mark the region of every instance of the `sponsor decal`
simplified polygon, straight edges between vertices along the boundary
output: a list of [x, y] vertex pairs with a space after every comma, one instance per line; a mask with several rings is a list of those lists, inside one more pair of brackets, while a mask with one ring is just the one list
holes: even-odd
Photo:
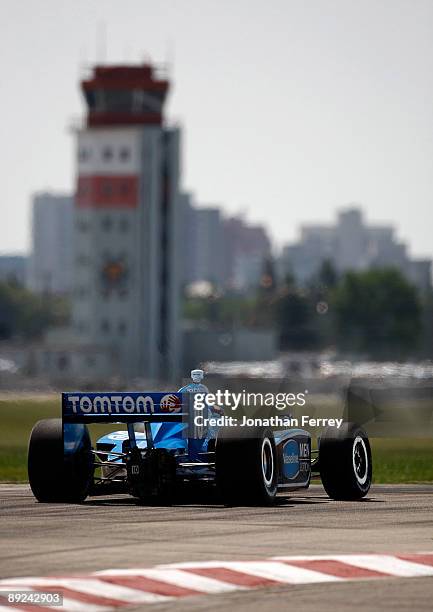
[[311, 466], [310, 460], [311, 456], [310, 447], [310, 442], [299, 442], [299, 457], [300, 461], [299, 466], [299, 471], [302, 473], [308, 473], [310, 470], [310, 464]]
[[299, 445], [299, 458], [302, 459], [309, 459], [310, 457], [310, 447], [308, 442], [301, 442]]
[[108, 394], [89, 393], [87, 394], [79, 393], [75, 394], [71, 393], [67, 393], [63, 395], [63, 411], [65, 415], [104, 415], [108, 414], [119, 415], [146, 415], [166, 413], [176, 413], [180, 412], [182, 405], [181, 394], [174, 393], [170, 394], [156, 393], [142, 394], [138, 393]]
[[297, 441], [293, 439], [287, 441], [283, 448], [283, 472], [285, 477], [289, 479], [294, 479], [298, 475], [299, 471], [299, 447]]
[[182, 406], [179, 397], [173, 394], [167, 394], [161, 399], [160, 404], [160, 408], [161, 412], [179, 412]]

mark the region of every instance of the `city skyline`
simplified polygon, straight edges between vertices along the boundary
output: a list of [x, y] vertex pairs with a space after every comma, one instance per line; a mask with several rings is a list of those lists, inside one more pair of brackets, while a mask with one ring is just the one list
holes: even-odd
[[[127, 13], [114, 2], [86, 2], [86, 23], [81, 18], [83, 3], [78, 1], [73, 8], [46, 0], [43, 5], [27, 7], [28, 19], [24, 21], [17, 5], [5, 2], [1, 54], [12, 59], [5, 65], [4, 80], [9, 84], [2, 101], [4, 115], [10, 119], [2, 125], [4, 147], [0, 153], [3, 172], [4, 219], [0, 227], [0, 253], [29, 252], [29, 217], [31, 194], [38, 191], [71, 191], [74, 179], [72, 139], [65, 128], [75, 116], [81, 116], [84, 105], [76, 85], [83, 63], [92, 64], [104, 55], [107, 62], [141, 61], [146, 52], [154, 61], [172, 59], [171, 76], [176, 80], [169, 103], [169, 117], [180, 121], [185, 135], [183, 189], [197, 193], [197, 201], [221, 204], [227, 216], [246, 210], [251, 223], [264, 223], [278, 245], [295, 240], [300, 223], [331, 222], [336, 209], [359, 202], [373, 223], [393, 223], [415, 257], [433, 256], [429, 230], [433, 221], [432, 195], [433, 120], [429, 102], [433, 93], [431, 20], [433, 7], [429, 2], [349, 2], [317, 2], [308, 7], [275, 0], [270, 7], [258, 2], [213, 3], [205, 0], [184, 6], [165, 1], [158, 4], [131, 2]], [[106, 32], [106, 51], [102, 51], [104, 23]]]
[[281, 276], [293, 275], [298, 282], [305, 283], [309, 282], [318, 274], [321, 267], [325, 262], [329, 262], [339, 274], [351, 271], [364, 271], [368, 269], [387, 268], [392, 267], [397, 269], [413, 284], [423, 292], [432, 289], [431, 259], [414, 259], [405, 243], [400, 241], [392, 225], [382, 224], [371, 225], [360, 208], [348, 208], [338, 209], [334, 224], [324, 224], [318, 223], [301, 225], [298, 240], [284, 247], [279, 261]]
[[[413, 258], [410, 246], [400, 240], [399, 233], [392, 224], [371, 225], [361, 208], [348, 206], [337, 209], [334, 223], [323, 224], [319, 220], [312, 224], [303, 223], [299, 226], [296, 241], [284, 243], [282, 249], [277, 252], [265, 227], [259, 224], [252, 224], [243, 216], [226, 215], [219, 207], [196, 202], [193, 194], [185, 192], [179, 194], [180, 231], [185, 247], [180, 255], [180, 281], [182, 286], [204, 281], [213, 283], [218, 290], [249, 290], [258, 286], [267, 258], [272, 257], [281, 280], [291, 273], [302, 284], [313, 279], [325, 261], [331, 262], [339, 273], [351, 270], [363, 270], [368, 268], [395, 267], [422, 291], [432, 286], [431, 259]], [[48, 292], [67, 294], [72, 291], [73, 282], [72, 273], [74, 244], [73, 233], [73, 216], [74, 200], [71, 194], [37, 193], [33, 199], [33, 211], [32, 248], [29, 257], [0, 256], [0, 278], [22, 277], [26, 267], [27, 273], [22, 283], [38, 293]], [[58, 228], [62, 229], [62, 239], [59, 235]]]
[[[277, 246], [272, 233], [266, 223], [256, 223], [252, 221], [247, 212], [241, 211], [237, 213], [225, 209], [224, 206], [209, 202], [197, 201], [195, 193], [190, 191], [181, 191], [181, 198], [191, 199], [197, 212], [205, 212], [213, 209], [218, 210], [222, 219], [228, 222], [232, 220], [246, 224], [246, 226], [262, 228], [268, 235], [270, 242], [270, 254], [274, 257], [281, 256], [286, 248], [301, 239], [305, 228], [311, 226], [332, 227], [336, 215], [342, 212], [355, 209], [360, 211], [362, 215], [366, 214], [368, 210], [362, 203], [356, 202], [348, 202], [337, 206], [333, 209], [331, 218], [325, 220], [321, 218], [317, 218], [312, 222], [300, 219], [294, 231], [292, 240], [281, 241]], [[409, 257], [413, 255], [412, 245], [403, 239], [399, 227], [395, 225], [391, 219], [375, 222], [376, 225], [392, 228], [395, 237], [399, 242], [403, 242], [407, 250]], [[55, 191], [48, 189], [45, 191], [38, 191], [30, 195], [32, 202], [39, 197], [58, 198], [69, 198], [73, 199], [74, 194], [63, 191]], [[15, 256], [15, 255], [32, 257], [32, 246], [31, 239], [27, 253], [0, 253], [0, 257]]]

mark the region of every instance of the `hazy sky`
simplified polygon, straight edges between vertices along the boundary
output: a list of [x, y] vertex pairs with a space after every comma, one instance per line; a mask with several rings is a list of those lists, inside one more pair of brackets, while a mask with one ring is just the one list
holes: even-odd
[[245, 211], [250, 220], [265, 222], [279, 244], [294, 239], [300, 222], [331, 222], [337, 209], [355, 201], [362, 204], [371, 222], [392, 221], [417, 257], [433, 255], [433, 0], [151, 0], [43, 0], [22, 2], [2, 0], [0, 35], [1, 81], [1, 186], [0, 253], [28, 250], [31, 193], [46, 189], [68, 191], [74, 187], [73, 137], [67, 126], [84, 111], [78, 81], [85, 67], [104, 59], [102, 30], [106, 27], [105, 62], [137, 62], [148, 56], [156, 61], [173, 60], [172, 76], [174, 83], [168, 107], [169, 116], [183, 125], [183, 187], [194, 192], [200, 204], [219, 204], [228, 212]]

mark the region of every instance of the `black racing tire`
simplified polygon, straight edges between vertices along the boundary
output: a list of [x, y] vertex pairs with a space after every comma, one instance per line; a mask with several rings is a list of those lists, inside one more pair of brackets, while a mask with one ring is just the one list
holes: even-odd
[[79, 444], [73, 452], [65, 456], [63, 437], [63, 424], [60, 418], [40, 420], [34, 426], [30, 435], [28, 450], [28, 474], [31, 490], [38, 501], [45, 503], [80, 503], [86, 498], [93, 480], [93, 458], [91, 454], [91, 442], [87, 428], [83, 425], [75, 426], [79, 435]]
[[338, 500], [356, 501], [366, 496], [370, 488], [372, 480], [372, 457], [370, 445], [366, 432], [356, 424], [350, 423], [345, 423], [338, 429], [331, 427], [327, 428], [319, 440], [319, 463], [321, 479], [326, 492], [330, 498]]
[[217, 489], [222, 502], [227, 505], [269, 505], [273, 503], [277, 492], [278, 473], [276, 448], [273, 432], [268, 428], [232, 427], [224, 427], [219, 430], [215, 448], [216, 478]]

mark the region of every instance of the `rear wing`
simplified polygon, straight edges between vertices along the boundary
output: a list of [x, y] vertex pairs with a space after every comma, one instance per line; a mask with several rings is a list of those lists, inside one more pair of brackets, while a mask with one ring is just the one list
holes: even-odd
[[62, 394], [62, 417], [64, 423], [119, 423], [150, 422], [187, 422], [192, 412], [190, 405], [192, 394], [175, 392], [171, 393], [123, 392], [102, 392], [96, 393], [68, 392]]

